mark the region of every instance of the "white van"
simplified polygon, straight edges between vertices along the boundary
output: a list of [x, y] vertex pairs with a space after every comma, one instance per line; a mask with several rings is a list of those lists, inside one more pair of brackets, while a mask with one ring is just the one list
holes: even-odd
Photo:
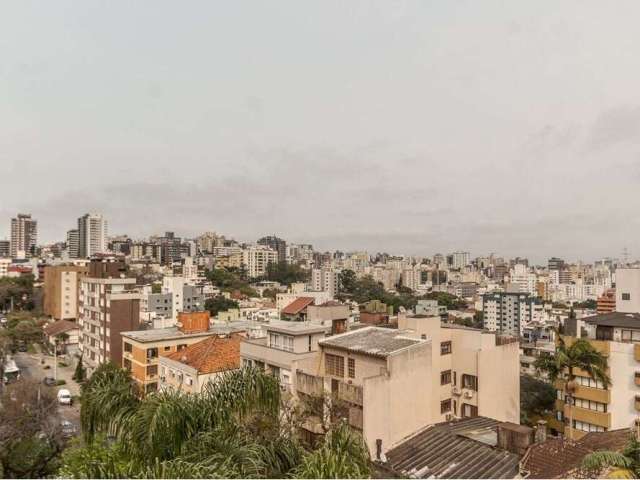
[[66, 389], [60, 389], [57, 394], [57, 397], [59, 404], [64, 405], [72, 405], [73, 400], [70, 391]]

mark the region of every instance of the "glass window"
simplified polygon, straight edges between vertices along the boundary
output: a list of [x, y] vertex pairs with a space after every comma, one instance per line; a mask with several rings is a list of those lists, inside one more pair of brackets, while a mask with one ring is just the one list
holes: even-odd
[[452, 374], [451, 370], [448, 370], [441, 372], [440, 378], [441, 382], [441, 385], [446, 385], [451, 384], [452, 380]]
[[447, 342], [442, 342], [440, 345], [441, 351], [441, 355], [451, 354], [452, 352], [452, 345], [451, 341], [445, 341]]
[[325, 371], [327, 375], [331, 375], [340, 377], [344, 377], [344, 357], [336, 355], [329, 354], [325, 354]]
[[348, 358], [348, 377], [351, 378], [355, 378], [355, 359], [353, 358]]
[[441, 401], [441, 414], [447, 413], [451, 411], [452, 407], [452, 400], [450, 399], [445, 400]]

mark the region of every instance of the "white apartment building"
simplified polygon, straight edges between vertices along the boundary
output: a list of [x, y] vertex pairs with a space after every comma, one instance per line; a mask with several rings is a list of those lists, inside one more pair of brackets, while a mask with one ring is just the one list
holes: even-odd
[[242, 262], [250, 278], [255, 278], [265, 276], [268, 264], [277, 264], [278, 260], [278, 252], [268, 247], [260, 245], [255, 246], [250, 246], [242, 250]]
[[618, 268], [615, 273], [616, 285], [616, 311], [627, 313], [640, 313], [640, 268]]
[[520, 264], [516, 264], [510, 273], [511, 283], [517, 286], [520, 293], [527, 293], [532, 296], [537, 296], [537, 291], [536, 287], [537, 281], [537, 275], [529, 271], [527, 266]]
[[484, 328], [490, 331], [502, 333], [507, 335], [520, 336], [524, 326], [533, 321], [542, 321], [543, 305], [537, 302], [535, 298], [530, 297], [527, 293], [507, 292], [493, 292], [482, 295], [482, 309], [484, 316]]
[[470, 264], [470, 252], [457, 251], [459, 252], [455, 252], [451, 255], [452, 259], [451, 267], [454, 269], [462, 269]]
[[417, 267], [406, 267], [402, 269], [401, 274], [401, 282], [402, 286], [409, 288], [414, 291], [418, 289], [418, 288], [421, 283], [421, 272], [420, 268], [416, 266]]
[[81, 258], [89, 258], [96, 254], [107, 252], [107, 222], [102, 215], [93, 213], [88, 213], [78, 219], [78, 256]]
[[312, 291], [321, 291], [326, 292], [333, 298], [338, 291], [339, 277], [339, 273], [333, 269], [327, 268], [313, 268], [311, 274], [310, 286]]

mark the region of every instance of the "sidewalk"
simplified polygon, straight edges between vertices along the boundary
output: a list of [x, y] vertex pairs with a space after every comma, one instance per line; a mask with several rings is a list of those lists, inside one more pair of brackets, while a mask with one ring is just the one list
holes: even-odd
[[[74, 357], [72, 362], [65, 367], [60, 366], [60, 362], [68, 362], [67, 358], [58, 356], [57, 377], [58, 380], [63, 380], [67, 383], [59, 388], [65, 388], [69, 390], [74, 397], [80, 394], [80, 386], [72, 379], [77, 363], [78, 359]], [[39, 367], [43, 373], [42, 376], [54, 376], [54, 357], [43, 353], [39, 353], [33, 356], [39, 363]], [[43, 369], [45, 364], [51, 367], [48, 369]], [[40, 361], [44, 359], [44, 364], [43, 366]]]

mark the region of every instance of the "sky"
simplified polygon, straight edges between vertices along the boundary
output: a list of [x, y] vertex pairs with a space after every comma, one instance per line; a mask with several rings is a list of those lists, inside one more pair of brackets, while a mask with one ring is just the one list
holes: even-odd
[[41, 242], [62, 240], [81, 214], [92, 211], [106, 215], [111, 232], [138, 238], [170, 230], [186, 237], [212, 230], [246, 242], [273, 233], [293, 242], [311, 243], [318, 249], [364, 250], [419, 255], [465, 250], [477, 255], [525, 256], [538, 262], [555, 255], [571, 260], [619, 256], [625, 246], [635, 259], [640, 253], [640, 1], [558, 1], [307, 1], [55, 1], [4, 1], [0, 21], [0, 239], [9, 235], [9, 218], [22, 211], [38, 218]]

